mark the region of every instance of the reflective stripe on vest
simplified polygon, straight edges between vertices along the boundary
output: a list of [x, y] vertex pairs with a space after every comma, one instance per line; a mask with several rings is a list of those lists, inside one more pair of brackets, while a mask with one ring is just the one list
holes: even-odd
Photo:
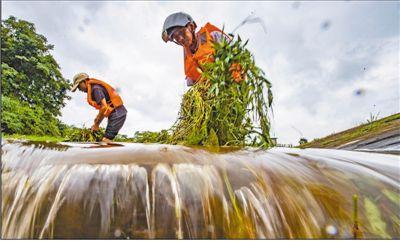
[[184, 51], [184, 57], [185, 73], [186, 77], [196, 82], [200, 80], [201, 76], [201, 65], [205, 63], [213, 61], [213, 56], [215, 52], [213, 45], [213, 41], [210, 32], [216, 31], [223, 32], [213, 25], [208, 23], [203, 27], [202, 27], [196, 35], [198, 36], [199, 46], [197, 50], [194, 54]]
[[107, 104], [111, 106], [112, 108], [116, 108], [123, 105], [123, 102], [121, 98], [118, 94], [111, 86], [104, 82], [96, 79], [91, 78], [86, 82], [87, 90], [87, 100], [89, 104], [90, 105], [97, 109], [101, 109], [101, 106], [96, 103], [97, 102], [92, 99], [92, 84], [96, 84], [100, 85], [105, 88], [110, 98], [110, 100]]

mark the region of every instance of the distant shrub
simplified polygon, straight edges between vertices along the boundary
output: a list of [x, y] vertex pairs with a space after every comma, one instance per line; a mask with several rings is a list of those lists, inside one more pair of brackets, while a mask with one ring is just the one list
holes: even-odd
[[142, 132], [136, 131], [133, 138], [131, 138], [133, 142], [140, 143], [168, 143], [168, 141], [170, 137], [170, 135], [167, 130], [161, 130], [160, 132], [144, 131]]
[[63, 124], [59, 120], [55, 118], [53, 114], [39, 106], [35, 105], [30, 106], [28, 103], [20, 101], [14, 98], [10, 97], [2, 96], [2, 100], [1, 127], [2, 133], [11, 134], [38, 135], [61, 136], [60, 128]]

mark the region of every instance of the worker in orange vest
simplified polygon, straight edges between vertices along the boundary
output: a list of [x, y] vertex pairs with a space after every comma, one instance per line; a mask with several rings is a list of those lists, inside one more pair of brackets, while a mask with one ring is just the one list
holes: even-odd
[[99, 126], [104, 118], [108, 118], [108, 121], [104, 137], [102, 139], [103, 142], [111, 142], [115, 137], [119, 131], [122, 127], [126, 119], [127, 111], [123, 104], [123, 102], [121, 98], [115, 90], [111, 86], [106, 83], [102, 81], [97, 79], [91, 78], [85, 73], [79, 73], [74, 76], [73, 81], [73, 85], [71, 89], [72, 93], [78, 89], [83, 92], [87, 92], [87, 99], [88, 103], [99, 111], [97, 116], [95, 119], [91, 129], [94, 132], [99, 130]]
[[[201, 65], [208, 62], [213, 61], [213, 55], [215, 51], [213, 46], [214, 42], [221, 42], [223, 38], [229, 42], [232, 40], [218, 28], [212, 24], [208, 23], [196, 33], [195, 31], [197, 26], [191, 16], [182, 12], [178, 12], [168, 16], [165, 20], [162, 31], [162, 38], [165, 42], [172, 41], [184, 48], [184, 65], [187, 85], [191, 86], [200, 80], [202, 71]], [[243, 76], [244, 74], [240, 65], [238, 64], [232, 64], [230, 69], [234, 81], [238, 83], [243, 80]]]

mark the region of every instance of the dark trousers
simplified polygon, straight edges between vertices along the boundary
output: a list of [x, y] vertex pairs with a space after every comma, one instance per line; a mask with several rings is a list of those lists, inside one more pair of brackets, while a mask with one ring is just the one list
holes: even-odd
[[107, 139], [113, 140], [118, 133], [122, 127], [126, 119], [126, 113], [122, 115], [115, 115], [113, 112], [109, 117], [104, 137], [109, 138]]

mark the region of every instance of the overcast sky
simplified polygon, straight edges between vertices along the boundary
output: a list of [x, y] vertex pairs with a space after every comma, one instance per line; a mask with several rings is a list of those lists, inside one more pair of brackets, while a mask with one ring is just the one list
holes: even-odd
[[[128, 118], [120, 133], [133, 136], [134, 132], [148, 130], [156, 131], [169, 128], [175, 122], [182, 96], [187, 89], [185, 80], [183, 64], [183, 49], [172, 43], [165, 44], [161, 38], [161, 29], [165, 18], [171, 13], [182, 11], [189, 13], [200, 27], [209, 22], [229, 32], [233, 30], [246, 18], [261, 19], [263, 23], [254, 21], [239, 27], [236, 31], [244, 39], [250, 39], [248, 48], [254, 55], [257, 65], [264, 70], [268, 79], [272, 82], [274, 98], [272, 126], [272, 134], [278, 138], [278, 142], [296, 144], [301, 136], [310, 140], [343, 130], [365, 122], [371, 113], [382, 117], [399, 112], [399, 2], [355, 2], [351, 1], [317, 2], [230, 2], [226, 1], [216, 2], [67, 2], [35, 1], [20, 2], [2, 1], [2, 20], [11, 15], [34, 23], [38, 33], [43, 34], [55, 47], [52, 53], [60, 65], [63, 76], [70, 80], [78, 72], [87, 72], [90, 76], [106, 81], [118, 89], [128, 110]], [[73, 97], [62, 111], [62, 121], [69, 124], [91, 127], [97, 111], [87, 104], [85, 95], [78, 91], [69, 95]]]

